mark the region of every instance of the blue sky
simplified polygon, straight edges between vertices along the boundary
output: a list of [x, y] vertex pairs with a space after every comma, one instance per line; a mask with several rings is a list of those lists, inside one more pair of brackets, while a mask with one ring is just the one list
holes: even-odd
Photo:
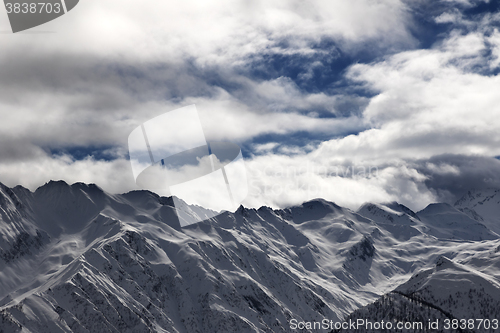
[[471, 0], [420, 1], [415, 0], [207, 1], [153, 1], [111, 0], [104, 2], [86, 0], [62, 18], [23, 33], [11, 34], [6, 13], [0, 13], [0, 141], [0, 181], [11, 186], [20, 184], [33, 190], [51, 179], [94, 183], [111, 192], [124, 192], [136, 188], [127, 156], [127, 136], [135, 127], [158, 114], [196, 103], [207, 139], [237, 142], [242, 147], [249, 176], [250, 192], [244, 205], [257, 207], [261, 205], [281, 207], [320, 197], [354, 208], [365, 202], [399, 201], [417, 210], [434, 201], [453, 201], [469, 188], [500, 187], [500, 123], [500, 12], [499, 1]]

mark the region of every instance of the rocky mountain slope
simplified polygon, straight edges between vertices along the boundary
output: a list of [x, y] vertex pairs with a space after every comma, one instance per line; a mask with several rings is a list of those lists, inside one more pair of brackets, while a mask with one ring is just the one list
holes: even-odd
[[[500, 243], [494, 209], [480, 210], [475, 205], [477, 201], [464, 200], [456, 205], [434, 204], [418, 213], [396, 203], [384, 205], [366, 204], [356, 212], [319, 199], [282, 210], [240, 208], [235, 212], [225, 212], [207, 221], [181, 228], [171, 198], [160, 197], [148, 191], [135, 191], [120, 195], [108, 194], [95, 185], [50, 182], [33, 192], [19, 186], [12, 189], [0, 185], [0, 332], [293, 332], [290, 322], [321, 322], [324, 318], [338, 323], [349, 316], [357, 316], [382, 298], [402, 304], [407, 295], [456, 315], [496, 315], [493, 310], [499, 300], [499, 255]], [[210, 211], [185, 204], [183, 214], [209, 216]], [[456, 307], [447, 298], [468, 297], [467, 290], [475, 290], [470, 302]], [[448, 283], [456, 287], [441, 293], [433, 292]], [[476, 312], [468, 312], [467, 306], [476, 306]]]

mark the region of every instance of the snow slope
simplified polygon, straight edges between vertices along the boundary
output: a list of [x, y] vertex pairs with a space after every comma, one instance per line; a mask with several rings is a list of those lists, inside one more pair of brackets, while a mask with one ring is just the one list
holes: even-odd
[[474, 219], [482, 223], [490, 229], [500, 235], [500, 224], [499, 220], [500, 214], [500, 189], [490, 189], [488, 190], [473, 190], [469, 191], [453, 205], [454, 207], [462, 211]]
[[[423, 324], [421, 331], [444, 332], [494, 332], [498, 330], [492, 327], [492, 322], [500, 317], [500, 283], [496, 278], [468, 265], [456, 262], [441, 255], [436, 262], [433, 268], [420, 271], [408, 281], [398, 287], [393, 291], [384, 295], [374, 302], [355, 311], [344, 320], [356, 321], [361, 320], [374, 323], [383, 321], [392, 323], [394, 329], [386, 332], [402, 332], [406, 330], [395, 330], [397, 323], [408, 322], [419, 322]], [[500, 259], [500, 251], [483, 249], [477, 249], [480, 257], [488, 256], [490, 264], [498, 266]], [[463, 329], [445, 329], [446, 321], [456, 320], [461, 326], [465, 318], [467, 322]], [[337, 330], [337, 332], [378, 332], [382, 330], [370, 329], [363, 326], [354, 329]], [[436, 329], [429, 329], [428, 323], [437, 321], [441, 324]], [[489, 320], [486, 327], [481, 321], [475, 319]], [[499, 243], [490, 243], [490, 247]], [[474, 320], [471, 325], [470, 319]]]
[[[463, 212], [448, 205], [434, 205], [416, 213], [396, 202], [385, 205], [366, 204], [355, 212], [319, 198], [284, 210], [239, 208], [236, 212], [225, 212], [201, 223], [182, 228], [176, 216], [172, 198], [159, 197], [149, 191], [135, 191], [120, 195], [112, 195], [93, 185], [78, 183], [71, 185], [59, 181], [47, 183], [33, 193], [21, 187], [9, 188], [0, 186], [0, 232], [0, 332], [236, 332], [292, 332], [289, 323], [292, 318], [300, 321], [341, 320], [357, 309], [375, 301], [382, 295], [402, 287], [426, 294], [408, 281], [417, 271], [435, 269], [434, 264], [442, 256], [459, 261], [450, 270], [474, 283], [482, 282], [494, 291], [497, 287], [500, 269], [495, 250], [500, 248], [497, 234]], [[210, 216], [213, 212], [185, 204], [183, 215]], [[454, 275], [442, 275], [442, 270], [429, 275], [434, 281], [452, 279]]]

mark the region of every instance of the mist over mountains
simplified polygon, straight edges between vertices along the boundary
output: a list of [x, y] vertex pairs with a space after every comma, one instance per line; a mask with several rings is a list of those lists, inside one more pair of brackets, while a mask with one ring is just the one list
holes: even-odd
[[[289, 322], [320, 322], [325, 319], [335, 322], [351, 319], [398, 321], [500, 317], [500, 190], [470, 191], [453, 205], [437, 202], [416, 213], [398, 203], [378, 204], [368, 203], [354, 211], [321, 199], [312, 200], [297, 206], [277, 210], [266, 207], [251, 209], [241, 207], [235, 212], [223, 212], [216, 217], [181, 229], [171, 198], [161, 197], [149, 191], [134, 191], [119, 195], [111, 194], [92, 184], [56, 182], [52, 181], [32, 192], [20, 186], [12, 188], [0, 185], [0, 332], [294, 332]], [[210, 211], [186, 204], [182, 208], [183, 214], [203, 217]], [[304, 332], [318, 330], [303, 328]]]

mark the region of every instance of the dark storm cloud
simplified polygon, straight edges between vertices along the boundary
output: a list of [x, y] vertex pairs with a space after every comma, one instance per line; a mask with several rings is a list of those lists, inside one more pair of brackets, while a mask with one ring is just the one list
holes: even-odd
[[23, 54], [13, 53], [2, 57], [0, 67], [1, 86], [0, 97], [3, 102], [14, 101], [23, 102], [23, 97], [28, 99], [35, 94], [43, 94], [56, 93], [62, 95], [68, 94], [75, 98], [75, 104], [67, 106], [76, 109], [82, 108], [98, 112], [119, 110], [131, 105], [148, 100], [162, 100], [188, 96], [210, 95], [213, 90], [211, 83], [203, 79], [204, 73], [192, 66], [187, 62], [178, 63], [165, 61], [157, 64], [153, 63], [140, 64], [97, 57], [68, 54], [63, 52], [59, 54]]
[[415, 163], [415, 168], [421, 173], [426, 176], [425, 185], [436, 194], [436, 198], [441, 201], [453, 203], [469, 190], [474, 189], [479, 190], [493, 188], [500, 188], [500, 160], [491, 157], [456, 155], [446, 154], [444, 155], [434, 156], [426, 160], [421, 160]]

